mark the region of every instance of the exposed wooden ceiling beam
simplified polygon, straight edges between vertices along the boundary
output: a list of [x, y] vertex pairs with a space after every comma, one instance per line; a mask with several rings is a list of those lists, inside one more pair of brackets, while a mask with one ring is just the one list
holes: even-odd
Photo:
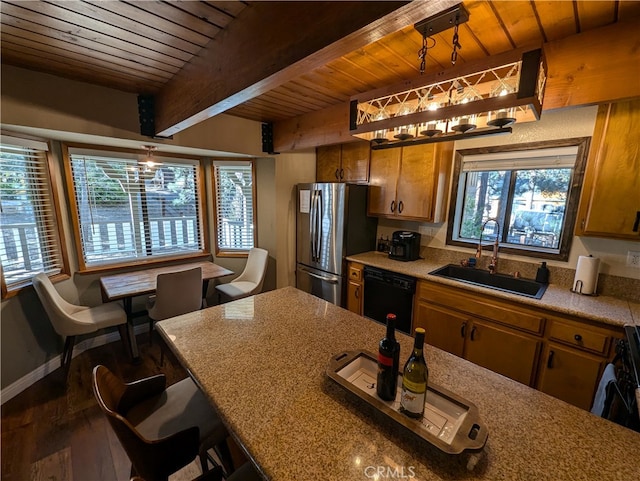
[[[640, 96], [640, 52], [637, 47], [640, 43], [640, 33], [634, 21], [628, 21], [610, 25], [544, 44], [548, 70], [543, 107], [543, 111], [560, 108], [619, 101]], [[274, 151], [285, 152], [359, 140], [351, 135], [349, 128], [349, 103], [345, 102], [331, 107], [274, 123]]]
[[459, 2], [459, 0], [432, 0], [412, 2], [253, 2], [239, 15], [240, 22], [233, 22], [188, 63], [156, 96], [155, 119], [157, 136], [169, 136], [238, 105], [330, 61], [375, 41], [386, 35], [437, 13]]

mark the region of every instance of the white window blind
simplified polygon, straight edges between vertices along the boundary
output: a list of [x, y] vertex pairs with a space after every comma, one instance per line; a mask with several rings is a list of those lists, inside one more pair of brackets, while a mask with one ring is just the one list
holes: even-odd
[[464, 156], [463, 163], [463, 171], [472, 172], [484, 171], [540, 169], [569, 168], [573, 168], [578, 150], [576, 146], [516, 152], [506, 152], [470, 155]]
[[216, 239], [218, 251], [233, 253], [238, 252], [246, 252], [255, 246], [254, 186], [253, 161], [214, 161], [214, 168], [216, 199]]
[[200, 207], [199, 174], [199, 162], [195, 159], [187, 161], [158, 157], [155, 164], [151, 166], [138, 162], [138, 154], [100, 152], [69, 148], [69, 159], [73, 183], [75, 219], [80, 238], [82, 259], [85, 267], [115, 264], [129, 264], [141, 259], [204, 252]]
[[40, 271], [54, 276], [63, 270], [64, 262], [61, 252], [61, 244], [57, 228], [56, 212], [53, 200], [47, 158], [48, 145], [44, 142], [3, 136], [0, 146], [0, 222], [2, 234], [0, 238], [0, 255], [5, 283], [7, 291], [12, 291], [30, 283], [32, 277]]

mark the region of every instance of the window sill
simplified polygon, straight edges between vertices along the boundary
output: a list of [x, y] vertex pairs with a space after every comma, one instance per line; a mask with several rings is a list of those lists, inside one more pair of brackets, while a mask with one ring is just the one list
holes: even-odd
[[147, 260], [124, 263], [106, 265], [91, 267], [80, 268], [77, 273], [81, 275], [110, 272], [129, 268], [152, 267], [179, 261], [187, 261], [203, 259], [209, 259], [212, 255], [208, 252], [203, 252], [201, 253], [183, 256], [170, 256], [159, 258], [155, 258]]

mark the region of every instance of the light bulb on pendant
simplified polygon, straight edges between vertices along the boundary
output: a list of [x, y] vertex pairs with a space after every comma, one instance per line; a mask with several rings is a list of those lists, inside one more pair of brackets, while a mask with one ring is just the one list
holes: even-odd
[[[426, 124], [426, 129], [421, 131], [420, 130], [420, 134], [428, 137], [432, 137], [439, 134], [443, 132], [444, 126], [444, 121], [431, 121]], [[428, 105], [427, 110], [433, 112], [438, 110], [440, 106], [437, 102], [433, 102]]]
[[152, 146], [147, 145], [142, 147], [147, 150], [147, 155], [143, 160], [138, 162], [138, 164], [143, 166], [147, 169], [151, 169], [159, 165], [163, 164], [154, 160], [153, 153], [158, 147]]
[[[404, 125], [396, 128], [395, 130], [397, 133], [393, 136], [397, 139], [401, 140], [405, 140], [413, 138], [415, 136], [409, 131], [415, 130], [415, 126], [412, 124], [407, 124], [409, 125]], [[413, 113], [411, 109], [405, 105], [396, 115], [396, 117], [404, 116]]]
[[[373, 132], [373, 136], [372, 141], [379, 144], [383, 143], [388, 141], [387, 134], [387, 129], [378, 129]], [[389, 116], [382, 107], [372, 120], [379, 121], [387, 119]]]
[[[512, 108], [505, 108], [494, 111], [490, 111], [488, 114], [488, 118], [487, 125], [501, 128], [512, 124], [516, 121], [515, 114], [515, 108], [511, 107]], [[504, 97], [509, 94], [515, 93], [516, 89], [514, 82], [515, 80], [511, 78], [507, 78], [498, 82], [496, 86], [492, 89], [491, 94], [492, 97]]]
[[[474, 114], [470, 115], [464, 115], [452, 120], [457, 123], [450, 128], [454, 131], [462, 133], [476, 129], [476, 121], [477, 115]], [[476, 100], [472, 93], [470, 96], [464, 96], [458, 104], [463, 105]]]

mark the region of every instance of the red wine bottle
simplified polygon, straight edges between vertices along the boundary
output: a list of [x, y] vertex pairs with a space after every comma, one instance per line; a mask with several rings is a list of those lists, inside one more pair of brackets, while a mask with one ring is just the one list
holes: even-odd
[[382, 399], [388, 401], [393, 401], [396, 397], [399, 366], [400, 345], [395, 338], [395, 334], [396, 314], [389, 313], [386, 317], [387, 328], [385, 337], [382, 338], [379, 344], [378, 361], [377, 390], [377, 395]]

